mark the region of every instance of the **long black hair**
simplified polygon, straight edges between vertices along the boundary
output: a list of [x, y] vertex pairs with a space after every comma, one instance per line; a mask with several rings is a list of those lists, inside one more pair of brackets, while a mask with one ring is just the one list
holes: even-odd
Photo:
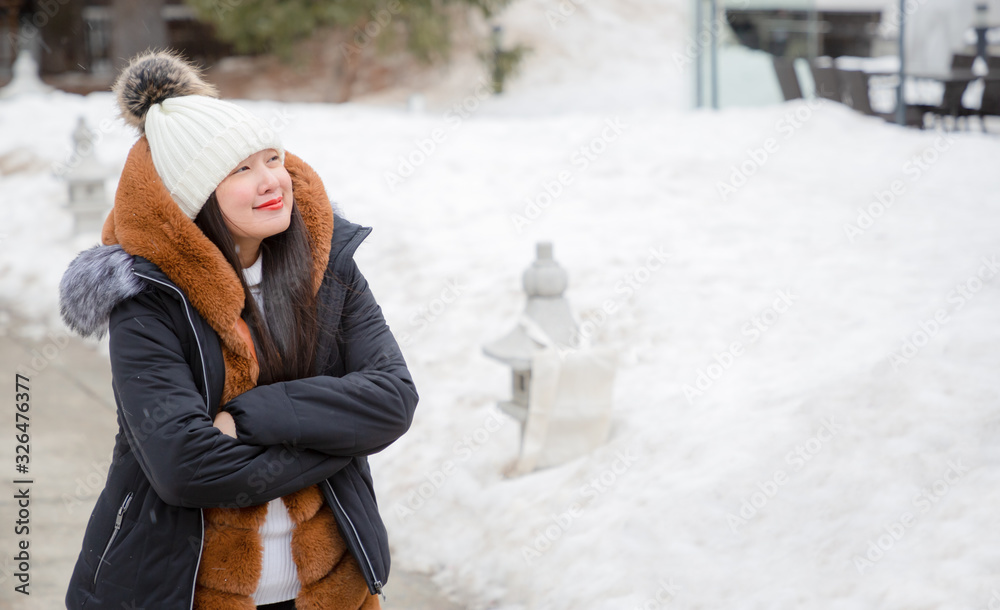
[[263, 239], [260, 246], [264, 273], [260, 289], [265, 311], [259, 309], [243, 276], [242, 267], [234, 241], [227, 227], [214, 191], [193, 221], [219, 249], [234, 269], [244, 291], [245, 304], [241, 316], [247, 323], [255, 343], [259, 368], [258, 385], [313, 376], [318, 334], [317, 303], [312, 288], [312, 255], [311, 238], [296, 204], [292, 205], [290, 225], [286, 230]]

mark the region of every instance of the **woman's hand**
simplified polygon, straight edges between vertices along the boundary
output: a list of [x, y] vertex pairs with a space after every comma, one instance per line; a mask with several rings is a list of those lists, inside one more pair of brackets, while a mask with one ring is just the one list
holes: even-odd
[[220, 410], [215, 417], [213, 424], [224, 434], [237, 438], [235, 422], [232, 416], [229, 412]]

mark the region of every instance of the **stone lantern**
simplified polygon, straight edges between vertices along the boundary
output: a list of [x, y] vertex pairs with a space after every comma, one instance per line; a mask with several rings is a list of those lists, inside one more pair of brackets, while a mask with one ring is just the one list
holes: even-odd
[[25, 95], [47, 94], [53, 92], [54, 88], [44, 83], [39, 76], [39, 66], [28, 49], [21, 49], [12, 67], [13, 73], [11, 81], [4, 87], [0, 89], [0, 99], [9, 98]]
[[74, 151], [71, 163], [65, 175], [69, 191], [69, 207], [74, 217], [75, 230], [79, 232], [100, 230], [109, 210], [105, 189], [105, 182], [107, 172], [96, 159], [94, 153], [96, 136], [87, 126], [83, 117], [81, 116], [73, 133]]
[[521, 422], [521, 452], [510, 474], [525, 474], [535, 469], [558, 465], [582, 455], [606, 441], [610, 425], [615, 356], [611, 349], [580, 346], [578, 328], [564, 294], [568, 284], [568, 274], [553, 258], [551, 242], [537, 243], [537, 258], [523, 274], [523, 284], [527, 297], [526, 309], [511, 332], [483, 347], [484, 354], [510, 366], [512, 373], [512, 398], [499, 403], [500, 410]]
[[552, 242], [539, 242], [536, 246], [536, 259], [530, 267], [523, 272], [522, 281], [527, 297], [527, 303], [523, 318], [527, 318], [524, 324], [519, 324], [506, 335], [482, 348], [485, 354], [512, 367], [512, 400], [499, 403], [501, 410], [513, 417], [522, 421], [526, 419], [531, 375], [531, 360], [539, 342], [529, 334], [533, 328], [542, 331], [557, 344], [568, 347], [573, 345], [578, 328], [573, 318], [569, 304], [563, 294], [568, 285], [568, 274], [553, 258]]

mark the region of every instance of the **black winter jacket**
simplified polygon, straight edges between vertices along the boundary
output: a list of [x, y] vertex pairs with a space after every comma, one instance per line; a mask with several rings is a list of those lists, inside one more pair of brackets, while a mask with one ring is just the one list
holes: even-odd
[[[380, 593], [391, 568], [386, 531], [378, 511], [367, 456], [387, 447], [408, 429], [419, 397], [403, 357], [352, 254], [371, 230], [336, 215], [328, 267], [318, 294], [322, 317], [335, 322], [336, 338], [319, 340], [315, 377], [255, 387], [224, 405], [237, 422], [237, 439], [222, 434], [212, 425], [222, 396], [225, 369], [219, 337], [175, 284], [149, 260], [125, 254], [119, 246], [98, 246], [81, 254], [63, 279], [63, 317], [75, 307], [93, 309], [93, 303], [79, 304], [64, 295], [98, 291], [112, 295], [108, 323], [113, 381], [119, 427], [107, 481], [90, 518], [65, 599], [67, 608], [191, 608], [203, 537], [203, 507], [258, 505], [318, 483], [349, 548], [363, 572], [371, 594]], [[94, 314], [80, 310], [78, 320]]]

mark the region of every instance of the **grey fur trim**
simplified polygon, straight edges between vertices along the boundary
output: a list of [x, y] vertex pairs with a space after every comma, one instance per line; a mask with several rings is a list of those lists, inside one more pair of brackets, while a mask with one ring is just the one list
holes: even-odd
[[153, 105], [173, 97], [196, 95], [218, 97], [218, 92], [215, 86], [203, 80], [200, 69], [184, 59], [178, 52], [168, 51], [147, 51], [134, 57], [119, 75], [112, 87], [116, 97], [121, 117], [143, 135], [147, 110]]
[[60, 282], [60, 311], [65, 324], [83, 337], [95, 336], [100, 339], [107, 332], [110, 313], [117, 304], [140, 293], [147, 286], [143, 280], [132, 273], [132, 257], [118, 245], [109, 246], [98, 245], [80, 253], [67, 269]]

